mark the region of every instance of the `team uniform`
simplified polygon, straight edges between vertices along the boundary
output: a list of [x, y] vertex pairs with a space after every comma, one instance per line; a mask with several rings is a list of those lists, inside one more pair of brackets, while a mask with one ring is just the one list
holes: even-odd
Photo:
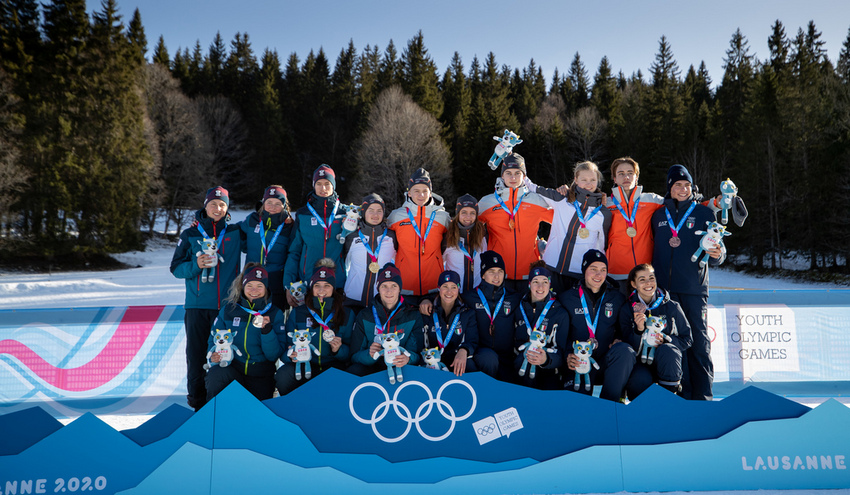
[[440, 347], [441, 353], [441, 362], [450, 368], [460, 348], [467, 350], [466, 372], [477, 371], [473, 360], [478, 344], [478, 330], [474, 310], [468, 306], [460, 299], [456, 300], [449, 314], [445, 314], [438, 297], [434, 303], [432, 316], [423, 316], [424, 348]]
[[396, 235], [394, 231], [388, 229], [384, 222], [376, 226], [369, 225], [360, 220], [359, 229], [346, 237], [343, 249], [347, 276], [344, 287], [346, 298], [346, 305], [356, 308], [361, 309], [371, 304], [376, 292], [377, 271], [372, 271], [370, 267], [382, 267], [388, 263], [394, 262], [396, 255]]
[[514, 360], [514, 368], [519, 372], [524, 360], [523, 351], [518, 350], [520, 346], [528, 343], [533, 328], [546, 334], [550, 341], [546, 347], [546, 362], [542, 365], [537, 366], [535, 377], [530, 376], [530, 363], [523, 376], [519, 377], [520, 383], [530, 387], [547, 390], [557, 390], [563, 388], [562, 375], [559, 371], [563, 364], [569, 330], [569, 319], [565, 309], [557, 300], [554, 294], [550, 293], [550, 299], [531, 303], [530, 294], [526, 295], [520, 303], [520, 308], [514, 312], [514, 319], [516, 327], [514, 335], [514, 346], [517, 350], [517, 355]]
[[407, 196], [402, 206], [390, 213], [388, 220], [389, 228], [395, 232], [397, 244], [396, 249], [396, 265], [400, 271], [403, 281], [402, 294], [415, 296], [411, 299], [418, 299], [427, 294], [436, 291], [438, 277], [443, 270], [442, 241], [450, 219], [443, 206], [443, 199], [437, 195], [432, 195], [428, 203], [420, 207]]
[[269, 288], [272, 295], [272, 301], [276, 307], [283, 309], [289, 308], [286, 300], [283, 282], [283, 274], [290, 243], [294, 221], [285, 210], [278, 214], [272, 215], [262, 209], [258, 212], [252, 212], [246, 219], [239, 223], [241, 229], [246, 239], [246, 263], [254, 262], [262, 264], [268, 272], [269, 278]]
[[[663, 197], [653, 193], [642, 193], [643, 187], [638, 185], [630, 191], [628, 197], [624, 197], [622, 188], [616, 186], [612, 191], [612, 196], [608, 198], [606, 205], [612, 214], [611, 225], [608, 231], [607, 256], [609, 263], [609, 276], [622, 284], [626, 284], [626, 280], [631, 269], [639, 264], [651, 263], [653, 252], [652, 215], [663, 205]], [[628, 234], [629, 228], [633, 229], [633, 237]]]
[[518, 309], [521, 296], [507, 289], [504, 283], [500, 287], [496, 287], [482, 280], [478, 287], [474, 290], [463, 293], [462, 297], [467, 306], [474, 309], [478, 334], [478, 346], [474, 359], [477, 369], [493, 377], [503, 381], [516, 382], [518, 378], [514, 369], [513, 363], [515, 356], [514, 338], [515, 328], [514, 314]]
[[[422, 362], [421, 352], [423, 348], [423, 323], [420, 313], [412, 307], [405, 304], [403, 300], [399, 301], [392, 310], [388, 310], [381, 302], [380, 297], [375, 297], [370, 306], [364, 309], [357, 315], [352, 333], [351, 348], [353, 353], [351, 359], [351, 365], [348, 370], [352, 374], [362, 376], [379, 371], [385, 371], [386, 367], [383, 358], [373, 359], [370, 352], [371, 343], [380, 343], [380, 337], [385, 332], [403, 332], [403, 336], [400, 340], [400, 344], [410, 355], [409, 365], [416, 365]], [[436, 283], [438, 275], [434, 278]]]
[[470, 231], [473, 226], [465, 227], [458, 225], [460, 231], [459, 246], [446, 246], [443, 252], [444, 266], [445, 270], [450, 270], [455, 272], [460, 275], [461, 282], [459, 286], [461, 294], [472, 290], [480, 284], [481, 280], [480, 275], [481, 253], [488, 250], [486, 235], [482, 240], [482, 246], [477, 250], [471, 247], [470, 242]]
[[289, 284], [299, 281], [308, 281], [313, 272], [314, 265], [319, 259], [326, 258], [333, 260], [336, 266], [335, 276], [338, 283], [345, 283], [345, 271], [341, 259], [343, 245], [339, 240], [342, 230], [342, 222], [346, 216], [335, 192], [328, 198], [319, 197], [314, 193], [310, 193], [307, 206], [301, 208], [296, 212], [291, 241], [284, 271], [283, 282], [284, 288], [288, 288]]

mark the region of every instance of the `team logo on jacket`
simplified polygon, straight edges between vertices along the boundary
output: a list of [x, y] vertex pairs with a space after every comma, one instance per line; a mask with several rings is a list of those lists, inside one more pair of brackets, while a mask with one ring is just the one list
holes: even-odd
[[311, 219], [311, 225], [313, 226], [317, 226], [318, 224], [318, 222], [316, 218], [314, 217], [312, 218]]
[[506, 316], [510, 314], [511, 308], [510, 302], [505, 302], [503, 306], [503, 309], [504, 313]]
[[234, 316], [232, 325], [235, 327], [237, 327], [239, 326], [241, 321], [241, 317], [235, 317]]
[[606, 303], [605, 308], [605, 317], [610, 319], [613, 315], [613, 304], [611, 303]]
[[307, 328], [311, 328], [313, 325], [313, 321], [311, 317], [306, 317], [306, 319], [305, 324]]
[[687, 225], [686, 223], [688, 229], [693, 229], [695, 225], [695, 217], [688, 217], [687, 221]]

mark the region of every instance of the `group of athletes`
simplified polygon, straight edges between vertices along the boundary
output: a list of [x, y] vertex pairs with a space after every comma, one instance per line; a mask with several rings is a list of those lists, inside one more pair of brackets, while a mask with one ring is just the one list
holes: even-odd
[[[411, 174], [403, 205], [391, 212], [378, 193], [363, 197], [355, 231], [343, 227], [349, 212], [336, 193], [336, 174], [325, 164], [315, 169], [307, 204], [293, 213], [282, 185], [267, 186], [256, 211], [239, 223], [230, 223], [228, 191], [222, 187], [210, 188], [192, 226], [181, 233], [171, 264], [172, 273], [186, 282], [185, 314], [188, 404], [197, 410], [235, 379], [260, 400], [288, 393], [331, 366], [361, 376], [385, 370], [390, 366], [426, 365], [461, 375], [478, 370], [500, 380], [548, 390], [563, 389], [590, 394], [600, 385], [599, 396], [616, 402], [634, 398], [654, 383], [689, 399], [712, 400], [713, 371], [707, 327], [708, 266], [724, 262], [723, 247], [708, 248], [709, 262], [691, 261], [707, 223], [715, 220], [720, 197], [702, 200], [686, 167], [674, 165], [668, 170], [665, 196], [642, 191], [639, 164], [629, 157], [615, 159], [609, 170], [614, 183], [611, 194], [602, 193], [602, 171], [592, 162], [577, 163], [572, 183], [555, 188], [540, 187], [528, 179], [524, 157], [514, 152], [504, 157], [493, 193], [479, 200], [467, 194], [458, 198], [451, 218], [442, 198], [433, 191], [429, 172], [420, 168]], [[385, 340], [394, 340], [403, 350], [384, 360]], [[539, 239], [540, 223], [550, 223], [548, 239]]]

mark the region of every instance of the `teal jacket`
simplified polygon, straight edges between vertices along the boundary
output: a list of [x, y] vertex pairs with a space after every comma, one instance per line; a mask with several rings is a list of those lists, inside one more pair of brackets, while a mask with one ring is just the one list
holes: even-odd
[[[336, 315], [328, 323], [332, 331], [342, 339], [342, 344], [337, 352], [333, 353], [329, 344], [322, 339], [322, 329], [312, 316], [305, 304], [292, 309], [286, 322], [285, 333], [279, 335], [284, 353], [282, 361], [286, 363], [292, 362], [287, 355], [289, 349], [293, 344], [293, 339], [287, 335], [295, 330], [303, 330], [308, 329], [314, 333], [311, 340], [312, 345], [321, 353], [317, 356], [311, 352], [311, 366], [319, 366], [322, 370], [333, 364], [347, 364], [350, 357], [350, 347], [352, 330], [355, 319], [354, 313], [347, 307], [342, 307], [344, 319], [342, 324], [338, 326], [333, 323]], [[320, 304], [317, 298], [313, 297], [313, 306], [317, 315], [326, 321], [331, 314], [331, 309], [334, 302], [333, 298], [325, 298], [324, 303]]]
[[[342, 222], [345, 218], [345, 214], [340, 203], [332, 220], [328, 235], [309, 209], [305, 206], [297, 210], [290, 244], [285, 266], [283, 281], [284, 288], [288, 288], [290, 283], [301, 281], [308, 282], [313, 273], [315, 263], [321, 258], [331, 258], [336, 265], [335, 274], [336, 286], [343, 287], [345, 282], [345, 272], [341, 257], [343, 245], [338, 238], [342, 232]], [[311, 193], [308, 202], [326, 225], [334, 207], [334, 203], [338, 201], [338, 196], [334, 193], [330, 198], [321, 198]]]
[[235, 334], [233, 338], [233, 347], [238, 349], [242, 355], [233, 351], [233, 361], [229, 366], [236, 366], [239, 371], [248, 376], [260, 376], [274, 373], [274, 362], [281, 357], [283, 350], [280, 344], [280, 335], [284, 332], [285, 324], [283, 312], [274, 306], [270, 307], [264, 315], [270, 317], [270, 328], [266, 334], [262, 333], [263, 329], [252, 326], [252, 314], [243, 308], [262, 310], [268, 304], [265, 300], [257, 301], [253, 308], [247, 300], [241, 299], [237, 305], [229, 301], [220, 311], [213, 325], [208, 343], [211, 349], [214, 345], [213, 336], [216, 330], [229, 329]]

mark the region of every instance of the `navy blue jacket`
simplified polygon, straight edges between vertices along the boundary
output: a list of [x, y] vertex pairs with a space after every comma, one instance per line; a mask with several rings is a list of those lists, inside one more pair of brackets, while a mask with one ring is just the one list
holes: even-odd
[[377, 329], [372, 309], [373, 307], [383, 325], [388, 325], [385, 331], [394, 332], [403, 332], [404, 336], [400, 339], [400, 345], [411, 354], [409, 364], [416, 365], [422, 362], [421, 352], [423, 348], [423, 322], [419, 310], [399, 301], [401, 306], [388, 322], [388, 318], [393, 311], [388, 311], [380, 301], [380, 296], [376, 296], [371, 305], [360, 311], [356, 317], [352, 337], [351, 347], [352, 353], [351, 362], [369, 366], [374, 365], [377, 361], [371, 357], [369, 349], [373, 342], [379, 342]]
[[[665, 316], [668, 323], [664, 333], [671, 337], [671, 342], [684, 353], [693, 344], [691, 329], [686, 317], [679, 303], [671, 299], [669, 293], [659, 288], [657, 294], [662, 300], [659, 306], [648, 313], [654, 316]], [[636, 351], [639, 347], [643, 332], [638, 332], [634, 321], [633, 304], [638, 302], [639, 296], [633, 292], [621, 309], [620, 321], [626, 340]]]
[[[494, 318], [494, 325], [491, 332], [491, 324], [477, 290], [474, 290], [460, 294], [467, 305], [474, 309], [478, 331], [478, 348], [492, 348], [498, 355], [515, 355], [514, 338], [515, 329], [514, 312], [518, 310], [521, 295], [509, 292], [505, 295], [503, 304]], [[497, 288], [482, 280], [478, 288], [483, 293], [491, 315], [505, 290], [504, 286]]]
[[[548, 335], [553, 337], [552, 342], [548, 347], [556, 352], [546, 352], [548, 360], [540, 367], [548, 369], [560, 368], [565, 361], [565, 357], [571, 349], [568, 345], [568, 340], [570, 324], [569, 315], [553, 293], [550, 297], [555, 300], [546, 315], [539, 324], [538, 330], [542, 330]], [[518, 309], [514, 314], [516, 325], [514, 346], [518, 348], [529, 341], [530, 333], [529, 324], [533, 326], [538, 325], [538, 319], [548, 300], [532, 303], [528, 293], [521, 302], [521, 307], [528, 319], [527, 324], [523, 316], [522, 311]]]
[[605, 358], [610, 346], [615, 339], [626, 341], [620, 322], [620, 311], [625, 302], [625, 296], [606, 282], [601, 289], [600, 296], [596, 298], [592, 297], [591, 293], [582, 280], [572, 288], [559, 296], [559, 300], [566, 310], [570, 321], [570, 328], [567, 343], [566, 355], [572, 353], [572, 344], [576, 341], [586, 341], [591, 338], [579, 292], [580, 285], [583, 289], [592, 321], [599, 311], [599, 315], [596, 324], [595, 338], [598, 344], [592, 355], [600, 367], [604, 368]]
[[459, 349], [465, 348], [469, 357], [473, 357], [478, 345], [478, 329], [474, 310], [460, 299], [456, 300], [449, 315], [446, 315], [437, 297], [434, 301], [433, 314], [429, 316], [422, 316], [423, 320], [424, 344], [425, 348], [439, 347], [438, 336], [436, 332], [435, 320], [440, 324], [440, 338], [445, 338], [453, 322], [457, 317], [457, 324], [445, 348], [441, 350], [441, 361], [448, 366], [453, 362]]

